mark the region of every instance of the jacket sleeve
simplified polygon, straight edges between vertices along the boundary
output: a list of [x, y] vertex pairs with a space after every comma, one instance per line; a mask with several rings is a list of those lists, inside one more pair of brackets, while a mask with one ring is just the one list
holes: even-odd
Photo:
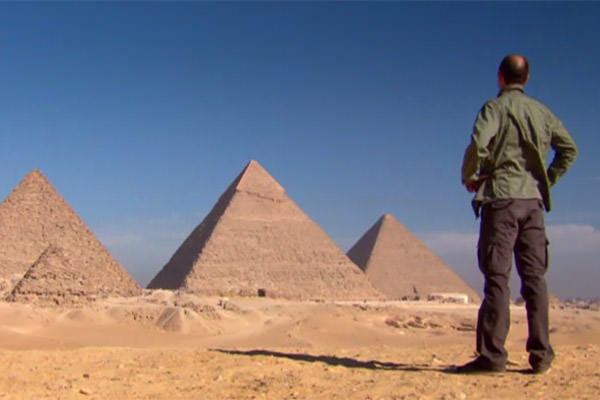
[[564, 174], [574, 161], [576, 159], [578, 150], [571, 136], [558, 118], [554, 117], [550, 126], [551, 132], [551, 140], [550, 144], [555, 153], [553, 159], [548, 168], [547, 173], [548, 178], [551, 185], [554, 185], [559, 178]]
[[500, 123], [500, 116], [496, 107], [492, 101], [488, 101], [480, 110], [476, 118], [474, 125], [470, 143], [466, 149], [464, 154], [461, 174], [463, 184], [469, 182], [476, 180], [478, 176], [478, 170], [482, 160], [486, 159], [490, 154], [488, 147], [489, 144], [499, 131]]

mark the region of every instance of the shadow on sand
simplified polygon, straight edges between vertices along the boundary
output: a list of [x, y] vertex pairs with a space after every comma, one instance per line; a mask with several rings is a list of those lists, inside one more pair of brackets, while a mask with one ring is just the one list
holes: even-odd
[[329, 365], [336, 366], [341, 366], [349, 368], [359, 368], [375, 370], [390, 370], [413, 371], [417, 372], [428, 371], [442, 372], [445, 368], [440, 368], [425, 364], [408, 364], [389, 362], [382, 362], [374, 360], [364, 361], [346, 357], [340, 357], [328, 355], [313, 355], [302, 353], [286, 353], [262, 349], [244, 350], [210, 349], [213, 351], [233, 355], [258, 356], [268, 356], [285, 358], [297, 361], [312, 362], [322, 362]]

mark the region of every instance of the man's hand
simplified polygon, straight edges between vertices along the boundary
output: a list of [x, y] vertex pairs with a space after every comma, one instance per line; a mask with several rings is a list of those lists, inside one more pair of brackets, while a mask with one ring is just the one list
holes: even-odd
[[464, 185], [467, 191], [470, 193], [476, 192], [484, 181], [490, 176], [486, 175], [480, 175], [474, 180], [472, 180], [467, 182], [463, 182]]
[[473, 181], [464, 183], [466, 190], [470, 193], [476, 192], [480, 186], [481, 185], [481, 181], [477, 180], [478, 181]]

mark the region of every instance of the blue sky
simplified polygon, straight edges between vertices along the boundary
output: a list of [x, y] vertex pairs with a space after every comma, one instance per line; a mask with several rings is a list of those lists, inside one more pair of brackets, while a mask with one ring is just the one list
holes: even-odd
[[256, 159], [283, 185], [290, 197], [346, 251], [384, 212], [391, 212], [477, 289], [482, 285], [474, 254], [478, 225], [469, 206], [470, 197], [460, 185], [460, 165], [478, 107], [497, 92], [495, 75], [499, 61], [506, 53], [521, 52], [529, 58], [532, 71], [527, 93], [545, 102], [560, 117], [580, 147], [580, 158], [553, 190], [554, 210], [546, 216], [553, 260], [548, 276], [553, 291], [561, 296], [600, 296], [600, 208], [599, 120], [600, 68], [600, 3], [472, 3], [368, 3], [350, 2], [320, 3], [0, 3], [0, 196], [4, 198], [29, 169], [39, 168], [137, 281], [145, 285], [210, 209], [224, 189], [250, 159]]

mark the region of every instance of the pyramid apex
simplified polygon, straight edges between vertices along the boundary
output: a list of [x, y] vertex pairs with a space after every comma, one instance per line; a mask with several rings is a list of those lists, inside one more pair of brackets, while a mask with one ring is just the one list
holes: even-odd
[[402, 226], [402, 224], [390, 213], [384, 213], [381, 217], [374, 225], [379, 227], [380, 230], [384, 226]]
[[266, 171], [262, 165], [257, 161], [253, 159], [251, 159], [246, 165], [243, 170], [242, 173], [242, 174], [253, 171], [254, 170], [265, 170], [266, 173]]
[[37, 168], [34, 168], [28, 172], [25, 176], [25, 178], [36, 178], [40, 177], [45, 179], [45, 177], [41, 170]]
[[41, 171], [40, 169], [34, 168], [28, 172], [21, 180], [17, 186], [18, 187], [23, 185], [27, 186], [33, 184], [33, 185], [52, 186], [49, 181]]
[[53, 186], [38, 168], [34, 168], [25, 174], [18, 183], [14, 187], [11, 193], [7, 197], [4, 201], [6, 201], [11, 198], [15, 196], [19, 196], [25, 193], [36, 193], [41, 190], [45, 190], [56, 191], [56, 190]]
[[284, 195], [285, 191], [281, 185], [255, 160], [251, 159], [235, 181], [235, 190], [240, 191], [258, 194], [265, 197], [272, 198], [279, 198]]

